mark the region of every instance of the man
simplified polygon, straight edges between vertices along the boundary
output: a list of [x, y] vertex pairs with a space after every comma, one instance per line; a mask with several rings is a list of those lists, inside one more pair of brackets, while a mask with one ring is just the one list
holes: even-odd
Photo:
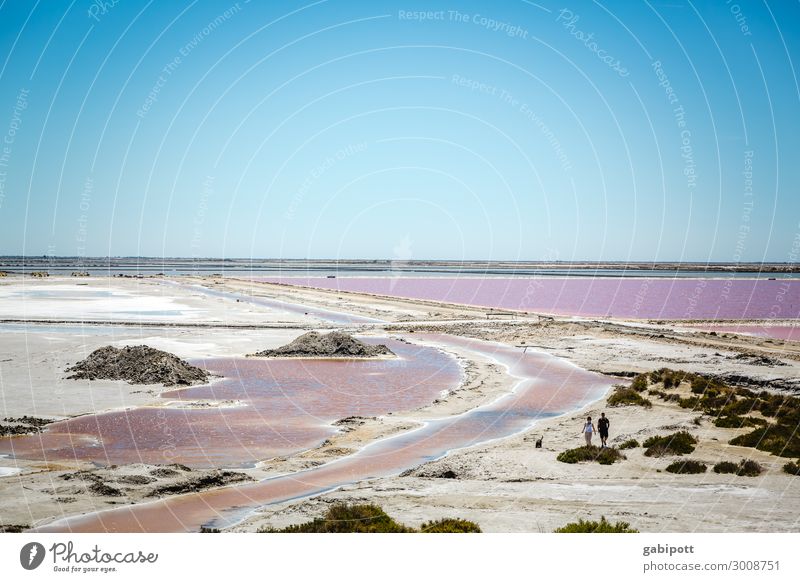
[[605, 413], [601, 413], [600, 419], [598, 421], [598, 430], [601, 440], [601, 448], [605, 448], [607, 445], [607, 441], [609, 434], [609, 430], [610, 422], [605, 415]]

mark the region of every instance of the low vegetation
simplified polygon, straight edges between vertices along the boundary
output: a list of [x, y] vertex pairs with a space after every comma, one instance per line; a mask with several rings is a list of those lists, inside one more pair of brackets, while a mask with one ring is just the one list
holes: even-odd
[[473, 522], [461, 519], [453, 518], [446, 518], [438, 520], [423, 523], [419, 530], [422, 533], [482, 533], [478, 525]]
[[584, 446], [562, 452], [557, 456], [557, 460], [564, 463], [573, 464], [581, 462], [597, 462], [603, 465], [608, 465], [612, 464], [616, 461], [627, 458], [615, 448], [609, 447], [602, 448], [594, 446]]
[[664, 401], [671, 402], [680, 402], [682, 399], [679, 393], [668, 393], [662, 390], [652, 389], [648, 389], [648, 395], [657, 397]]
[[758, 476], [764, 471], [760, 464], [755, 461], [749, 460], [741, 460], [738, 464], [730, 461], [723, 461], [714, 465], [713, 469], [715, 473], [724, 474], [735, 474], [739, 476]]
[[730, 415], [718, 417], [714, 420], [714, 425], [721, 428], [741, 428], [761, 426], [766, 426], [767, 422], [765, 419], [747, 416]]
[[629, 523], [620, 521], [613, 524], [605, 519], [605, 517], [601, 517], [600, 521], [590, 521], [581, 519], [577, 522], [569, 523], [563, 527], [554, 530], [554, 533], [639, 533], [638, 530], [631, 528]]
[[789, 457], [795, 457], [800, 456], [800, 436], [797, 429], [800, 419], [794, 425], [778, 423], [756, 428], [751, 432], [736, 437], [730, 440], [730, 444], [755, 448], [760, 450], [769, 452], [778, 456]]
[[346, 504], [336, 504], [331, 506], [325, 516], [314, 520], [280, 529], [266, 528], [258, 529], [259, 533], [481, 533], [479, 526], [473, 522], [461, 519], [447, 518], [424, 523], [419, 530], [409, 527], [397, 522], [383, 511], [379, 506], [371, 504], [350, 505]]
[[631, 387], [619, 386], [615, 388], [613, 393], [608, 397], [607, 402], [610, 407], [627, 406], [633, 405], [648, 408], [652, 407], [652, 402], [646, 398], [645, 398], [637, 391]]
[[642, 392], [646, 390], [648, 385], [648, 378], [647, 374], [638, 374], [632, 381], [630, 387], [634, 390], [638, 392]]
[[703, 463], [693, 460], [686, 460], [684, 461], [677, 461], [672, 463], [664, 469], [668, 472], [679, 474], [694, 474], [705, 473], [708, 467]]
[[[730, 440], [730, 444], [754, 448], [780, 456], [795, 458], [800, 457], [800, 431], [796, 430], [800, 423], [800, 396], [772, 393], [765, 390], [757, 391], [729, 385], [717, 378], [663, 368], [647, 374], [637, 376], [631, 385], [631, 391], [637, 393], [647, 390], [648, 394], [659, 397], [667, 401], [677, 401], [681, 407], [696, 410], [714, 418], [714, 425], [721, 428], [752, 429], [747, 433], [736, 436]], [[690, 383], [691, 397], [681, 397], [679, 393], [666, 392], [686, 382]]]
[[678, 455], [689, 454], [693, 452], [698, 441], [696, 438], [686, 431], [681, 431], [665, 436], [653, 436], [644, 441], [643, 446], [646, 449], [644, 455], [650, 457], [659, 457], [669, 455]]
[[636, 448], [640, 446], [640, 443], [635, 439], [629, 439], [624, 442], [618, 447], [620, 450], [624, 450]]
[[652, 383], [662, 383], [665, 389], [670, 389], [678, 386], [685, 381], [691, 381], [692, 374], [686, 372], [673, 370], [666, 368], [661, 368], [661, 369], [654, 371], [649, 374], [649, 378]]
[[800, 476], [800, 459], [796, 462], [792, 461], [786, 463], [783, 467], [783, 471], [791, 475]]

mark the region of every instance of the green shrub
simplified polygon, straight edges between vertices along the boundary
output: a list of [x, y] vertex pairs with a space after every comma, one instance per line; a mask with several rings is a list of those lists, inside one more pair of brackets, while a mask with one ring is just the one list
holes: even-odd
[[800, 459], [796, 462], [791, 461], [786, 463], [783, 467], [783, 471], [791, 475], [800, 476]]
[[612, 407], [632, 405], [642, 406], [649, 409], [652, 405], [651, 401], [643, 397], [635, 389], [620, 386], [615, 388], [614, 392], [609, 397], [607, 401], [608, 406]]
[[700, 462], [692, 460], [687, 460], [683, 461], [676, 461], [665, 468], [666, 472], [681, 474], [697, 474], [706, 472], [707, 466]]
[[645, 456], [654, 456], [658, 457], [668, 455], [678, 455], [689, 454], [694, 451], [697, 439], [685, 431], [681, 431], [665, 436], [654, 436], [647, 439], [643, 444], [645, 448]]
[[[800, 433], [797, 429], [800, 424], [800, 397], [786, 394], [774, 394], [764, 390], [757, 392], [741, 387], [732, 387], [713, 377], [662, 368], [643, 376], [636, 384], [639, 389], [648, 383], [663, 383], [665, 387], [678, 385], [684, 381], [690, 382], [693, 396], [678, 400], [679, 405], [684, 408], [697, 410], [715, 418], [714, 425], [725, 428], [754, 428], [751, 432], [735, 437], [729, 444], [756, 448], [779, 456], [796, 458], [800, 456]], [[621, 393], [618, 397], [615, 392], [609, 400], [615, 399], [620, 404], [635, 404], [627, 394]], [[666, 393], [662, 390], [652, 390], [651, 394], [669, 401], [678, 395]], [[748, 416], [753, 412], [760, 412], [763, 417], [774, 419], [772, 423], [760, 417]]]
[[768, 423], [763, 419], [744, 416], [732, 415], [722, 416], [716, 418], [713, 424], [718, 427], [723, 428], [740, 428], [760, 426], [764, 426]]
[[620, 444], [622, 445], [619, 445], [618, 449], [623, 450], [625, 450], [639, 447], [640, 446], [639, 442], [635, 439], [630, 439]]
[[668, 393], [661, 390], [650, 389], [647, 391], [648, 395], [655, 396], [665, 401], [670, 402], [680, 402], [682, 398], [679, 393]]
[[713, 468], [714, 472], [720, 474], [735, 474], [740, 466], [736, 463], [728, 461], [721, 461], [723, 462], [716, 463]]
[[701, 400], [697, 397], [692, 396], [687, 398], [680, 398], [678, 401], [679, 406], [683, 408], [687, 408], [696, 409], [700, 401]]
[[770, 424], [766, 426], [755, 428], [752, 432], [737, 436], [728, 442], [733, 445], [752, 447], [783, 457], [800, 457], [800, 433], [797, 429], [797, 425]]
[[751, 460], [742, 460], [740, 463], [739, 468], [736, 474], [740, 476], [748, 476], [753, 477], [758, 476], [764, 471], [760, 464], [755, 461]]
[[701, 376], [695, 376], [691, 381], [691, 392], [695, 394], [702, 394], [707, 388], [709, 384], [708, 380]]
[[438, 520], [424, 523], [420, 528], [420, 533], [482, 533], [480, 527], [473, 522], [465, 520], [452, 518], [445, 518]]
[[715, 473], [735, 474], [739, 476], [750, 476], [752, 477], [760, 475], [763, 471], [763, 469], [759, 463], [751, 460], [741, 460], [738, 464], [729, 461], [725, 461], [718, 463], [714, 466]]
[[605, 517], [601, 517], [600, 521], [586, 521], [580, 518], [578, 522], [569, 523], [565, 526], [554, 530], [554, 533], [639, 533], [638, 530], [630, 528], [629, 522], [617, 522], [612, 524], [605, 519]]
[[647, 388], [648, 384], [647, 375], [645, 374], [640, 374], [633, 378], [630, 388], [638, 392], [643, 392]]
[[609, 465], [614, 463], [615, 461], [627, 458], [619, 452], [618, 449], [608, 447], [602, 448], [594, 446], [587, 447], [585, 446], [561, 452], [557, 457], [558, 461], [570, 464], [582, 462], [597, 462], [603, 465]]
[[[385, 513], [379, 506], [371, 504], [352, 505], [346, 504], [335, 504], [330, 507], [324, 518], [316, 518], [312, 521], [286, 527], [282, 529], [264, 528], [259, 529], [258, 533], [416, 533], [417, 530], [399, 523]], [[446, 518], [425, 523], [419, 531], [427, 533], [481, 533], [478, 525], [469, 521], [458, 519]]]

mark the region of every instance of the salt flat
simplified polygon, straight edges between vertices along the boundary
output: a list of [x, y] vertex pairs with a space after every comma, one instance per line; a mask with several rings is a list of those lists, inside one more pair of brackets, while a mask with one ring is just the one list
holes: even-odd
[[[266, 459], [243, 471], [257, 479], [308, 469], [350, 456], [378, 439], [405, 434], [428, 420], [459, 414], [509, 394], [518, 381], [499, 363], [458, 348], [457, 342], [437, 342], [434, 334], [487, 340], [517, 349], [527, 346], [584, 368], [607, 374], [645, 372], [664, 366], [702, 373], [738, 374], [761, 389], [793, 386], [800, 375], [800, 343], [726, 333], [693, 332], [673, 322], [621, 322], [584, 317], [546, 318], [522, 314], [499, 320], [488, 309], [445, 303], [201, 277], [138, 280], [97, 278], [84, 285], [68, 280], [23, 281], [16, 276], [0, 283], [2, 319], [52, 319], [51, 323], [0, 323], [0, 414], [4, 417], [35, 416], [59, 418], [156, 404], [162, 386], [134, 386], [121, 382], [64, 380], [64, 369], [102, 345], [147, 344], [202, 365], [203, 359], [236, 356], [283, 345], [307, 330], [333, 327], [322, 314], [347, 312], [360, 318], [334, 326], [363, 334], [399, 334], [406, 340], [447, 350], [464, 366], [464, 381], [429, 405], [394, 416], [361, 419], [337, 433], [320, 446], [286, 458]], [[707, 418], [696, 425], [697, 412], [655, 399], [651, 410], [635, 407], [609, 408], [604, 397], [566, 415], [537, 421], [528, 431], [489, 443], [452, 451], [439, 460], [409, 468], [408, 473], [346, 484], [334, 492], [265, 506], [229, 529], [249, 532], [265, 525], [278, 527], [321, 515], [333, 500], [379, 503], [396, 518], [412, 525], [440, 517], [457, 516], [475, 520], [486, 531], [548, 531], [578, 517], [621, 519], [644, 531], [796, 531], [799, 502], [795, 478], [782, 472], [783, 459], [762, 451], [728, 445], [729, 439], [747, 429], [717, 428]], [[669, 460], [644, 457], [640, 448], [626, 451], [627, 460], [609, 467], [596, 464], [567, 465], [554, 460], [559, 452], [579, 445], [582, 418], [604, 410], [612, 415], [612, 444], [685, 428], [701, 439], [694, 457], [709, 463], [746, 458], [757, 460], [767, 471], [759, 478], [715, 474], [673, 475], [662, 471]], [[62, 482], [62, 477], [91, 466], [82, 460], [54, 463], [10, 458], [0, 460], [6, 474], [0, 481], [0, 523], [44, 524], [56, 518], [115, 507], [120, 498], [98, 496]], [[28, 293], [32, 307], [24, 314], [7, 303], [19, 303]], [[110, 297], [125, 314], [102, 309], [103, 297]], [[231, 403], [206, 401], [211, 412]], [[125, 498], [135, 504], [143, 499], [140, 491]], [[266, 326], [262, 329], [233, 329], [227, 325]], [[82, 319], [99, 320], [105, 325], [80, 325]], [[536, 450], [532, 443], [543, 435], [545, 447]], [[136, 472], [128, 465], [119, 467], [120, 474]], [[436, 478], [450, 471], [456, 478]]]

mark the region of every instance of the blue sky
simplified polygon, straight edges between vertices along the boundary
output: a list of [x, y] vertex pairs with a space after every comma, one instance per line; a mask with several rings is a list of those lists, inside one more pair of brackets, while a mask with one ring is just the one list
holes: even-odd
[[107, 255], [398, 259], [796, 261], [800, 246], [800, 91], [795, 66], [800, 64], [800, 5], [794, 2], [716, 1], [486, 2], [297, 2], [0, 0], [0, 254]]

